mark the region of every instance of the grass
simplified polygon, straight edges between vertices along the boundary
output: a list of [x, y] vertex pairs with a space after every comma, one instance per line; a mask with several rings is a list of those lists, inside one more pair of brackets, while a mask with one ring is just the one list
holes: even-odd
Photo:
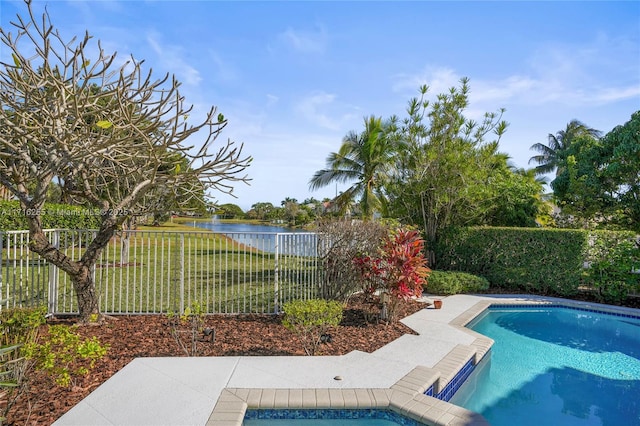
[[[242, 245], [225, 236], [179, 223], [168, 223], [158, 227], [143, 227], [128, 238], [114, 237], [103, 253], [95, 268], [95, 281], [100, 297], [101, 311], [112, 313], [135, 313], [180, 311], [197, 301], [207, 313], [274, 312], [276, 305], [292, 298], [314, 295], [315, 258], [279, 255], [276, 274], [276, 256], [268, 251]], [[54, 310], [58, 312], [72, 312], [76, 310], [76, 302], [72, 284], [67, 274], [51, 267], [26, 249], [26, 242], [22, 241], [5, 251], [5, 261], [0, 269], [3, 299], [30, 304], [41, 304], [47, 302], [50, 279], [57, 283], [57, 289]], [[67, 255], [75, 259], [79, 259], [90, 235], [70, 235], [66, 238], [61, 238], [60, 243]]]

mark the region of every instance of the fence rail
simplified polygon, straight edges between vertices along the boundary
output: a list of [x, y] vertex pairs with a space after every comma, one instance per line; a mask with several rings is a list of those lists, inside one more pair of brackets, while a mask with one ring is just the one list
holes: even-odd
[[[109, 314], [129, 314], [183, 312], [185, 308], [197, 303], [205, 313], [273, 313], [279, 311], [282, 304], [291, 299], [306, 299], [316, 297], [319, 289], [319, 267], [316, 235], [312, 233], [216, 233], [205, 231], [180, 232], [138, 231], [122, 231], [113, 237], [103, 252], [93, 271], [93, 276], [100, 299], [100, 311]], [[67, 274], [28, 249], [29, 237], [28, 231], [8, 231], [0, 233], [0, 309], [22, 306], [47, 306], [49, 313], [56, 314], [77, 313], [77, 304], [72, 284]], [[79, 260], [95, 234], [95, 230], [46, 230], [50, 242], [74, 260]]]

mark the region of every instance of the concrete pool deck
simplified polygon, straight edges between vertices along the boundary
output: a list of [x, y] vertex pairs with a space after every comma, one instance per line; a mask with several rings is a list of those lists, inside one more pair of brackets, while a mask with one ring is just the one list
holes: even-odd
[[436, 395], [448, 392], [468, 365], [478, 363], [492, 346], [492, 340], [463, 327], [489, 305], [500, 303], [559, 303], [574, 306], [585, 306], [604, 311], [623, 312], [640, 316], [640, 310], [536, 296], [490, 296], [457, 295], [446, 297], [442, 309], [424, 309], [401, 320], [419, 335], [405, 335], [370, 354], [358, 350], [342, 356], [207, 357], [137, 358], [104, 383], [54, 423], [58, 426], [83, 425], [200, 425], [239, 426], [247, 408], [376, 408], [389, 409], [427, 424], [440, 425], [489, 425], [482, 416], [425, 394]]

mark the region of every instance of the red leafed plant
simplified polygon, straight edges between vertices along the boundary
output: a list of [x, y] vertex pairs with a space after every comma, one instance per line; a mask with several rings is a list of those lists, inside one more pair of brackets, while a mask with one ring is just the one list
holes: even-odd
[[383, 303], [382, 320], [394, 321], [396, 309], [399, 303], [413, 297], [420, 297], [427, 278], [431, 270], [427, 266], [427, 262], [424, 256], [424, 241], [416, 230], [399, 229], [387, 237], [383, 243], [379, 257], [375, 258], [368, 256], [361, 257], [354, 259], [354, 263], [358, 266], [361, 272], [363, 281], [369, 285], [364, 290], [371, 292], [380, 289]]

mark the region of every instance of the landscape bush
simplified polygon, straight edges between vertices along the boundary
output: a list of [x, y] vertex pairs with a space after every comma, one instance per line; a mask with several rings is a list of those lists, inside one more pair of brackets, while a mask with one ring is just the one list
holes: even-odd
[[301, 340], [307, 355], [314, 355], [319, 345], [323, 339], [327, 339], [328, 332], [331, 328], [339, 325], [342, 320], [343, 312], [343, 305], [338, 301], [319, 299], [312, 299], [308, 300], [295, 300], [288, 302], [283, 305], [284, 316], [281, 323], [288, 329], [298, 335]]
[[87, 375], [97, 361], [105, 355], [108, 349], [108, 345], [102, 345], [97, 337], [83, 339], [73, 328], [77, 326], [70, 327], [65, 325], [50, 325], [46, 336], [42, 336], [41, 341], [33, 342], [24, 345], [25, 358], [34, 360], [36, 368], [45, 372], [52, 377], [56, 384], [63, 387], [67, 387], [71, 385], [76, 377]]
[[[42, 211], [42, 225], [44, 229], [97, 229], [100, 221], [100, 216], [96, 210], [72, 205], [47, 203]], [[0, 231], [23, 230], [27, 230], [28, 226], [27, 221], [18, 201], [0, 201]]]
[[631, 232], [609, 231], [593, 231], [589, 235], [586, 257], [586, 263], [588, 267], [586, 271], [585, 284], [593, 288], [598, 298], [602, 301], [610, 303], [619, 303], [625, 300], [630, 293], [640, 291], [640, 252], [636, 236]]
[[23, 347], [36, 341], [40, 325], [44, 324], [46, 309], [42, 308], [11, 308], [0, 311], [0, 401], [3, 401], [0, 417], [0, 425], [10, 409], [20, 396], [26, 392], [28, 383], [26, 379], [34, 362], [24, 357]]
[[204, 321], [205, 319], [205, 313], [201, 304], [197, 302], [193, 302], [190, 306], [185, 308], [183, 313], [179, 314], [173, 311], [169, 311], [167, 315], [171, 329], [171, 333], [179, 347], [184, 351], [187, 356], [197, 356], [199, 351], [198, 344], [204, 337], [208, 337], [208, 342], [212, 343], [215, 338], [215, 330], [207, 328], [205, 333]]
[[489, 282], [486, 278], [463, 272], [455, 271], [440, 271], [432, 270], [428, 279], [428, 285], [426, 285], [424, 291], [431, 294], [442, 295], [466, 294], [473, 293], [481, 293], [485, 291], [489, 288]]
[[436, 248], [437, 266], [439, 270], [458, 270], [487, 278], [492, 287], [521, 291], [534, 294], [550, 294], [564, 296], [574, 296], [581, 287], [594, 287], [603, 300], [621, 300], [630, 292], [637, 291], [639, 275], [631, 273], [633, 267], [639, 268], [638, 241], [633, 233], [616, 231], [596, 231], [572, 229], [501, 228], [477, 227], [449, 229], [440, 240]]
[[318, 223], [316, 230], [318, 237], [318, 256], [322, 269], [320, 292], [320, 298], [345, 302], [355, 293], [364, 290], [370, 285], [362, 277], [360, 266], [353, 262], [355, 258], [377, 255], [384, 240], [388, 233], [387, 227], [379, 222], [369, 221], [341, 220], [325, 220]]
[[492, 286], [509, 290], [516, 290], [531, 293], [570, 296], [578, 292], [583, 272], [583, 256], [586, 246], [586, 240], [582, 234], [573, 230], [523, 228], [475, 227], [450, 230], [440, 242], [438, 249], [439, 254], [438, 269], [447, 270], [457, 270], [486, 277]]
[[414, 297], [420, 297], [427, 278], [431, 270], [427, 266], [424, 250], [424, 241], [417, 230], [406, 227], [400, 227], [387, 233], [376, 255], [359, 256], [353, 259], [364, 285], [365, 294], [380, 293], [382, 301], [381, 319], [387, 321], [395, 321], [397, 308], [400, 303]]

